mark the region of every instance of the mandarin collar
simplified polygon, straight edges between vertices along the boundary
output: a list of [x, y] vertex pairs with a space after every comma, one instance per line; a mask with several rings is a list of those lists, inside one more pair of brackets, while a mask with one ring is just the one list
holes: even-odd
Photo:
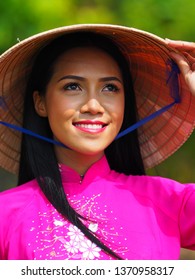
[[81, 175], [73, 169], [68, 166], [67, 166], [64, 164], [59, 164], [59, 169], [61, 173], [62, 181], [63, 184], [72, 183], [77, 183], [81, 185], [95, 181], [105, 176], [110, 172], [110, 168], [107, 160], [105, 154], [103, 157], [89, 167], [89, 168], [84, 175]]

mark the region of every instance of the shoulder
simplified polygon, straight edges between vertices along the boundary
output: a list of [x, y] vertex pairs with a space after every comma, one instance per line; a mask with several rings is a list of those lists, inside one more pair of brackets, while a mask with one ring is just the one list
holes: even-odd
[[34, 198], [40, 191], [39, 187], [36, 181], [37, 180], [33, 180], [20, 186], [4, 191], [0, 193], [0, 210], [1, 216], [0, 214], [0, 219], [1, 221], [4, 216], [6, 219], [6, 214], [10, 216], [13, 212], [15, 217], [18, 213], [18, 212], [25, 208]]
[[28, 218], [29, 212], [34, 212], [34, 209], [39, 200], [42, 199], [42, 194], [41, 189], [40, 189], [36, 180], [34, 180], [20, 186], [4, 191], [0, 193], [0, 239], [3, 234], [5, 235], [10, 229], [11, 228], [13, 229], [16, 224], [22, 219], [24, 219]]
[[[35, 211], [36, 204], [37, 198], [41, 198], [41, 191], [35, 179], [23, 185], [4, 191], [0, 193], [0, 259], [4, 259], [6, 253], [6, 249], [11, 238], [15, 238], [15, 234], [19, 232], [20, 224], [24, 222], [24, 228], [25, 226], [25, 221], [29, 221], [29, 215], [33, 215]], [[15, 240], [16, 244], [18, 242]]]
[[[190, 197], [195, 197], [195, 184], [191, 183], [192, 184], [183, 184], [171, 179], [158, 176], [152, 176], [144, 175], [140, 176], [126, 175], [122, 174], [112, 171], [110, 175], [112, 178], [120, 188], [125, 190], [129, 192], [141, 203], [155, 206], [157, 208], [167, 212], [167, 214], [173, 215], [179, 212], [182, 207], [187, 203]], [[195, 205], [195, 198], [194, 203]]]
[[2, 200], [8, 198], [25, 196], [36, 192], [38, 189], [38, 184], [36, 180], [32, 180], [22, 185], [0, 192], [0, 200]]
[[140, 175], [127, 175], [113, 171], [111, 171], [110, 175], [114, 181], [120, 184], [124, 185], [124, 188], [127, 188], [133, 192], [134, 192], [141, 195], [148, 195], [153, 196], [161, 194], [163, 195], [163, 193], [169, 195], [181, 195], [187, 192], [194, 192], [195, 190], [195, 184], [184, 184], [177, 181], [171, 179], [158, 176]]

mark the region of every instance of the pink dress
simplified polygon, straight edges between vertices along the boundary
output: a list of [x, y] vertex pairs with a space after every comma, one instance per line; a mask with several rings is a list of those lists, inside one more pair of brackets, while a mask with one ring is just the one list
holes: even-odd
[[[123, 258], [131, 260], [178, 259], [180, 254], [180, 247], [195, 249], [195, 184], [181, 184], [172, 180], [159, 177], [143, 176], [127, 176], [111, 170], [105, 157], [104, 157], [89, 168], [82, 180], [75, 171], [64, 165], [60, 165], [64, 189], [70, 203], [76, 210], [88, 219], [86, 225], [109, 247]], [[62, 217], [46, 199], [35, 180], [20, 186], [0, 193], [0, 259], [19, 260], [94, 260], [106, 260], [113, 259], [85, 237], [79, 229]]]

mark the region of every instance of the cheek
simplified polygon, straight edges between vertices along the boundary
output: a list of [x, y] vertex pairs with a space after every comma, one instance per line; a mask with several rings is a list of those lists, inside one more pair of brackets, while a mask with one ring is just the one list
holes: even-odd
[[114, 113], [114, 117], [116, 121], [117, 127], [120, 129], [122, 125], [124, 117], [124, 109], [123, 108], [118, 110]]
[[67, 109], [63, 107], [62, 108], [60, 107], [61, 108], [56, 108], [50, 111], [48, 115], [48, 120], [49, 118], [50, 123], [55, 123], [55, 125], [59, 126], [63, 125], [63, 126], [70, 121], [72, 122], [72, 118], [75, 116], [76, 112], [74, 109], [67, 108]]
[[56, 98], [48, 98], [48, 101], [46, 105], [47, 107], [47, 111], [49, 120], [55, 120], [62, 118], [65, 120], [67, 120], [72, 117], [75, 113], [77, 109], [77, 104], [74, 103], [76, 102], [71, 102], [69, 99], [65, 98], [58, 98], [54, 97]]
[[120, 98], [117, 103], [115, 107], [114, 108], [113, 112], [113, 116], [117, 123], [117, 126], [120, 127], [121, 127], [123, 122], [124, 116], [124, 109], [125, 105], [124, 102], [124, 98]]

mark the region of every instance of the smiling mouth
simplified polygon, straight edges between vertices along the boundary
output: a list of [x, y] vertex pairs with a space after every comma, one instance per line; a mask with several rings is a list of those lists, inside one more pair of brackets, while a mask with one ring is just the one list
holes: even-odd
[[98, 133], [104, 131], [107, 126], [107, 124], [102, 124], [104, 123], [98, 124], [100, 123], [96, 124], [98, 123], [91, 124], [93, 123], [88, 124], [90, 123], [74, 123], [73, 125], [78, 129], [83, 131], [85, 132], [94, 133]]
[[74, 124], [74, 126], [83, 128], [94, 129], [100, 129], [104, 127], [106, 125], [98, 124], [81, 124], [77, 123], [79, 124]]

